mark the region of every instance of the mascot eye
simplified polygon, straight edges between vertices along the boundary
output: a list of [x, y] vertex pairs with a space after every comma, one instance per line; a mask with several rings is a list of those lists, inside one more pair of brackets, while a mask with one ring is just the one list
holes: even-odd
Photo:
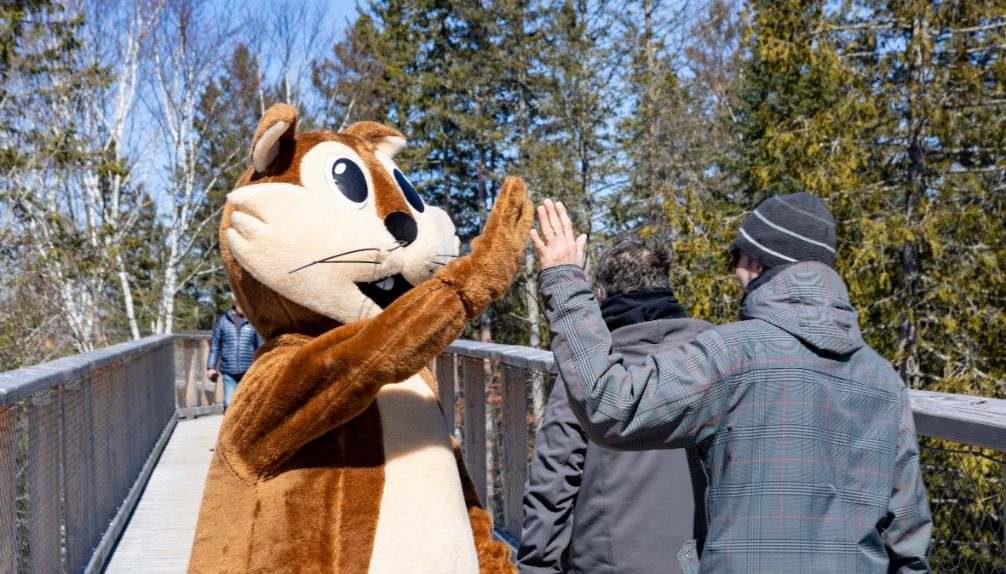
[[353, 161], [344, 157], [334, 158], [331, 163], [329, 183], [357, 208], [363, 207], [366, 203], [368, 196], [368, 187], [366, 179], [360, 167]]
[[424, 212], [425, 206], [422, 199], [415, 188], [399, 169], [394, 169], [393, 174], [405, 197], [409, 204], [420, 213]]

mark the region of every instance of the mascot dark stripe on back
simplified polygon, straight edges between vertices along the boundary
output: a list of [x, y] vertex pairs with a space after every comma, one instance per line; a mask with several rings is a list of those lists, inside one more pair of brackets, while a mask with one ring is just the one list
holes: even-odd
[[220, 231], [222, 256], [234, 295], [266, 342], [239, 386], [223, 424], [206, 484], [189, 572], [469, 573], [514, 572], [507, 545], [491, 540], [491, 518], [483, 511], [439, 407], [433, 375], [424, 367], [456, 337], [465, 325], [508, 289], [521, 263], [533, 211], [521, 179], [507, 178], [481, 236], [473, 241], [471, 255], [459, 257], [454, 225], [444, 211], [426, 204], [392, 160], [406, 140], [397, 130], [371, 122], [356, 123], [342, 133], [315, 131], [295, 135], [297, 109], [281, 103], [267, 110], [252, 141], [251, 166], [228, 196]]

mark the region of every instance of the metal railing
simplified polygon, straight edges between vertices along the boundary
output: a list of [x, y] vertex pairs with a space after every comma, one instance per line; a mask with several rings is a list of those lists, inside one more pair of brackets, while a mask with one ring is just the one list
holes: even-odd
[[[481, 497], [493, 517], [499, 535], [512, 543], [518, 539], [523, 518], [522, 497], [539, 424], [555, 377], [552, 353], [526, 347], [458, 340], [434, 361], [441, 401], [448, 421], [453, 421], [454, 433], [462, 447], [464, 458]], [[923, 472], [934, 517], [932, 561], [933, 572], [961, 572], [1006, 573], [1006, 547], [1004, 543], [1006, 464], [1006, 400], [919, 391], [912, 391], [913, 410], [922, 448]]]
[[0, 374], [0, 530], [0, 572], [76, 572], [99, 569], [131, 507], [130, 496], [138, 496], [143, 474], [153, 467], [152, 455], [157, 444], [166, 440], [174, 423], [175, 399], [172, 390], [172, 336], [157, 336]]
[[[193, 416], [218, 410], [223, 386], [205, 381], [206, 338], [203, 334], [152, 337], [0, 375], [0, 572], [88, 572], [101, 570], [179, 416]], [[552, 353], [525, 347], [457, 341], [434, 361], [440, 398], [478, 490], [494, 518], [498, 534], [512, 543], [518, 538], [523, 517], [522, 496], [539, 423], [555, 378]], [[923, 468], [934, 516], [933, 567], [937, 572], [1006, 572], [1004, 484], [1006, 479], [1006, 401], [913, 390], [913, 405], [923, 450]]]
[[0, 572], [38, 573], [100, 572], [123, 528], [178, 418], [218, 411], [223, 390], [205, 380], [207, 336], [196, 334], [155, 336], [0, 374]]

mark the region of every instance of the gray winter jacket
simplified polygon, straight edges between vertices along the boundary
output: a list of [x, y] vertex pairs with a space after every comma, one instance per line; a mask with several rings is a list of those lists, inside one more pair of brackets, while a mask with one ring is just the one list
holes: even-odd
[[[681, 573], [677, 555], [683, 544], [705, 528], [704, 507], [705, 478], [695, 450], [612, 451], [590, 442], [570, 407], [563, 383], [555, 382], [537, 437], [524, 498], [524, 519], [517, 562], [522, 574], [562, 573], [633, 574]], [[713, 325], [703, 321], [685, 318], [652, 320], [622, 327], [612, 332], [613, 347], [629, 363], [641, 363], [647, 355], [685, 343]]]
[[825, 264], [807, 262], [789, 265], [748, 293], [741, 307], [741, 321], [708, 329], [686, 345], [647, 357], [641, 365], [630, 365], [615, 351], [584, 271], [575, 265], [545, 269], [539, 278], [552, 335], [552, 349], [573, 410], [590, 437], [600, 444], [619, 448], [698, 447], [708, 476], [707, 506], [710, 525], [700, 560], [702, 573], [792, 572], [891, 573], [927, 572], [932, 520], [920, 469], [918, 444], [908, 391], [893, 368], [863, 341], [843, 280]]

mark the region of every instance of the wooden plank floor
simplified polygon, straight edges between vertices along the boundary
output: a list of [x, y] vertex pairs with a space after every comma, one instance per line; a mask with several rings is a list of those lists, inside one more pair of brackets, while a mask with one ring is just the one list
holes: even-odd
[[184, 573], [187, 566], [206, 477], [222, 419], [220, 414], [179, 421], [105, 570], [108, 574], [161, 573]]

